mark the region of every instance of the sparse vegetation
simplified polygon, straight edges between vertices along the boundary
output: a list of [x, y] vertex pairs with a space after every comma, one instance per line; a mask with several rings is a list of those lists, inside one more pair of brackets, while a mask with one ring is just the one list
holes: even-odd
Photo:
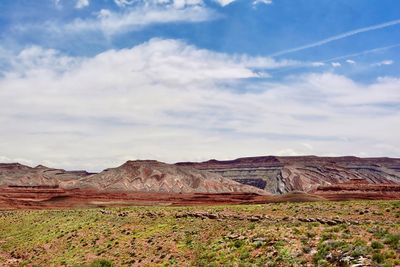
[[[0, 211], [0, 266], [59, 266], [82, 267], [156, 266], [303, 266], [307, 265], [322, 266], [350, 266], [354, 264], [377, 266], [395, 266], [400, 264], [399, 248], [400, 224], [396, 216], [400, 210], [400, 201], [354, 201], [348, 202], [279, 203], [273, 204], [228, 206], [176, 207], [139, 207], [91, 209], [22, 211]], [[363, 215], [368, 209], [368, 216]], [[385, 220], [380, 216], [385, 213]]]

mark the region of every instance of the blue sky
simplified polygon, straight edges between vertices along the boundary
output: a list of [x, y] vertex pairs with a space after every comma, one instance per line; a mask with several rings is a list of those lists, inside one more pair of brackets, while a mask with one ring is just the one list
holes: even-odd
[[5, 127], [0, 128], [0, 161], [19, 161], [29, 164], [43, 163], [66, 168], [84, 168], [96, 170], [134, 158], [153, 158], [169, 162], [272, 154], [283, 155], [315, 154], [320, 155], [400, 156], [399, 144], [400, 124], [400, 2], [395, 0], [174, 0], [6, 0], [0, 2], [0, 120]]

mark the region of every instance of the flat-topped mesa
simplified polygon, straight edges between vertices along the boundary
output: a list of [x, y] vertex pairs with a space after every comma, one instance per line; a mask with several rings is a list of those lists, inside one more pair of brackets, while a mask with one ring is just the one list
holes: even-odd
[[351, 156], [339, 157], [297, 156], [291, 157], [282, 157], [267, 156], [263, 157], [252, 157], [221, 161], [213, 160], [197, 163], [184, 162], [176, 164], [180, 166], [191, 166], [203, 170], [220, 174], [224, 177], [246, 184], [252, 185], [272, 193], [279, 194], [294, 191], [301, 191], [308, 192], [312, 191], [321, 185], [332, 185], [345, 182], [357, 181], [359, 185], [361, 180], [369, 184], [400, 184], [400, 159], [394, 158], [359, 158]]
[[247, 186], [222, 177], [220, 175], [200, 170], [186, 166], [179, 166], [151, 160], [137, 160], [135, 161], [128, 161], [119, 167], [107, 169], [100, 173], [86, 177], [80, 180], [84, 188], [90, 188], [101, 191], [141, 192], [179, 193], [223, 193], [242, 192], [260, 194], [266, 194], [266, 192], [253, 187]]
[[225, 160], [219, 161], [215, 159], [212, 159], [208, 161], [198, 163], [196, 162], [181, 162], [175, 164], [181, 166], [192, 166], [199, 169], [222, 169], [230, 166], [241, 167], [245, 167], [268, 166], [282, 166], [282, 164], [277, 157], [273, 156], [264, 156], [260, 157], [250, 157], [240, 158], [233, 160]]

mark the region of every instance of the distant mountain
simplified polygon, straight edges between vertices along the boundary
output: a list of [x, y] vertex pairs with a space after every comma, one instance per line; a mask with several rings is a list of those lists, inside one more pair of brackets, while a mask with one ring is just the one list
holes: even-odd
[[180, 193], [220, 193], [243, 192], [263, 194], [266, 192], [251, 186], [241, 184], [216, 174], [198, 170], [194, 168], [174, 165], [151, 160], [138, 160], [136, 161], [129, 161], [116, 168], [107, 169], [100, 173], [84, 177], [80, 180], [82, 188], [94, 188], [98, 190], [136, 192], [134, 191], [147, 192]]
[[12, 187], [30, 186], [34, 187], [37, 186], [70, 188], [78, 186], [79, 180], [80, 179], [91, 174], [85, 171], [66, 171], [62, 169], [55, 169], [46, 167], [42, 165], [37, 165], [39, 166], [33, 168], [28, 166], [17, 163], [0, 163], [0, 186], [14, 186]]
[[225, 161], [211, 160], [204, 162], [184, 162], [175, 164], [178, 166], [188, 166], [222, 175], [222, 176], [244, 184], [252, 185], [271, 193], [278, 194], [294, 191], [298, 191], [311, 192], [317, 190], [321, 186], [335, 185], [355, 181], [359, 188], [363, 188], [363, 184], [394, 184], [392, 185], [400, 184], [400, 158], [371, 158], [343, 157], [324, 157], [308, 156], [286, 157], [265, 156], [263, 157], [251, 157]]
[[0, 187], [42, 187], [68, 189], [87, 189], [99, 191], [112, 192], [193, 193], [216, 193], [245, 192], [261, 194], [283, 194], [288, 192], [299, 191], [310, 193], [324, 192], [322, 193], [345, 191], [352, 194], [356, 191], [374, 191], [397, 192], [400, 181], [400, 159], [394, 158], [323, 157], [310, 156], [286, 157], [264, 156], [266, 157], [253, 157], [224, 161], [212, 160], [200, 163], [192, 162], [169, 164], [151, 160], [145, 160], [129, 161], [118, 167], [107, 169], [97, 174], [89, 173], [85, 171], [68, 171], [60, 169], [53, 169], [40, 165], [34, 168], [17, 163], [10, 163], [0, 164]]
[[217, 174], [199, 170], [189, 167], [180, 166], [149, 160], [139, 161], [129, 161], [118, 167], [107, 169], [97, 174], [92, 174], [85, 171], [67, 171], [60, 169], [53, 169], [40, 165], [34, 168], [17, 163], [12, 163], [0, 164], [0, 187], [17, 188], [49, 188], [72, 189], [85, 189], [108, 192], [122, 192], [183, 193], [229, 193], [236, 192], [262, 194], [266, 195], [266, 192], [257, 188], [239, 183], [223, 177]]

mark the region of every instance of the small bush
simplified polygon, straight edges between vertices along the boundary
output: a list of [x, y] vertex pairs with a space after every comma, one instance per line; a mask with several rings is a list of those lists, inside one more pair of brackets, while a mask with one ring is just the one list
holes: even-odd
[[235, 240], [234, 243], [234, 247], [238, 248], [242, 247], [245, 243], [243, 240]]
[[312, 250], [310, 246], [306, 245], [305, 246], [304, 245], [302, 249], [303, 253], [309, 254], [311, 251]]
[[387, 234], [385, 239], [384, 242], [386, 244], [388, 244], [391, 248], [395, 249], [399, 249], [400, 247], [400, 234]]
[[373, 261], [375, 261], [377, 263], [383, 263], [385, 259], [384, 255], [383, 255], [379, 253], [375, 253], [375, 255], [374, 253], [372, 257]]
[[354, 247], [352, 254], [353, 257], [357, 257], [364, 256], [364, 257], [368, 254], [369, 250], [367, 246], [362, 245], [358, 245]]
[[372, 241], [371, 246], [373, 249], [381, 249], [385, 246], [383, 244], [378, 241]]
[[101, 259], [102, 260], [97, 260], [90, 264], [90, 267], [114, 267], [114, 264], [111, 262], [107, 260]]

